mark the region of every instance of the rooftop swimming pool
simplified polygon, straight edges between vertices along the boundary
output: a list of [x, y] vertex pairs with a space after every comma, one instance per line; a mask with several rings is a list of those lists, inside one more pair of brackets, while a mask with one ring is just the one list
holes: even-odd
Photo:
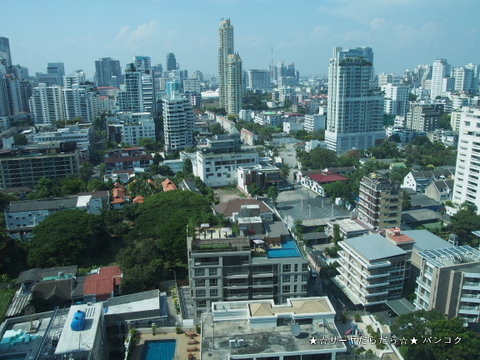
[[280, 258], [297, 257], [301, 257], [300, 251], [297, 247], [296, 242], [292, 239], [287, 239], [287, 240], [281, 242], [282, 247], [280, 248], [267, 248], [266, 250], [268, 259], [269, 258]]
[[174, 360], [175, 352], [176, 340], [153, 340], [145, 341], [141, 360], [154, 360], [158, 359], [167, 360]]

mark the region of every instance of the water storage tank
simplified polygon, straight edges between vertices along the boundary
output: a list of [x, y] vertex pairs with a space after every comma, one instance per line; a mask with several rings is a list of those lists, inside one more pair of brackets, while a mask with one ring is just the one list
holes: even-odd
[[71, 323], [71, 330], [76, 331], [80, 331], [83, 329], [85, 320], [85, 312], [78, 310], [74, 315], [74, 316]]

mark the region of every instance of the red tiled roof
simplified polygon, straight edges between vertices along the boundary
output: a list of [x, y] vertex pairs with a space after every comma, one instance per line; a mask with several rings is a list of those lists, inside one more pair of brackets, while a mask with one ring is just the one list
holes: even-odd
[[326, 183], [338, 181], [344, 181], [349, 179], [335, 173], [323, 173], [321, 174], [313, 174], [308, 176], [310, 179], [318, 183]]
[[177, 188], [174, 182], [168, 178], [162, 182], [163, 191], [166, 192], [166, 191], [177, 190]]
[[144, 198], [142, 196], [138, 196], [133, 199], [133, 203], [135, 203], [139, 204], [144, 202]]
[[96, 301], [103, 301], [108, 299], [114, 291], [115, 285], [120, 285], [122, 273], [119, 266], [111, 266], [109, 267], [104, 267], [99, 269], [99, 273], [87, 276], [84, 283], [83, 291], [83, 295], [90, 295], [94, 294], [96, 297]]

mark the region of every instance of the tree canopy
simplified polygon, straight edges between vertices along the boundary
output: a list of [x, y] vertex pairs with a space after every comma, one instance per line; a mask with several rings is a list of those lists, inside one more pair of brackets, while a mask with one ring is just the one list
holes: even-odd
[[[435, 310], [428, 311], [420, 310], [408, 314], [400, 315], [392, 327], [392, 331], [399, 340], [399, 350], [406, 360], [444, 360], [451, 359], [460, 360], [477, 359], [480, 352], [480, 341], [478, 335], [464, 327], [464, 321], [459, 318], [455, 318], [447, 319], [445, 315]], [[412, 339], [417, 339], [416, 343], [412, 342]]]
[[94, 259], [96, 254], [100, 254], [108, 243], [110, 238], [106, 233], [100, 217], [92, 214], [88, 214], [81, 210], [72, 210], [68, 209], [57, 212], [48, 216], [33, 229], [32, 233], [33, 237], [30, 243], [30, 249], [27, 260], [29, 266], [34, 267], [43, 268], [64, 265], [84, 265], [87, 259]]

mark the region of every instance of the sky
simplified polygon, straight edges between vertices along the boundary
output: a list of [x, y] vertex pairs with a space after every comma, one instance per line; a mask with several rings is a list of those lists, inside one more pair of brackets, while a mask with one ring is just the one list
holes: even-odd
[[165, 67], [166, 54], [173, 51], [181, 69], [191, 72], [199, 70], [206, 74], [217, 74], [218, 29], [221, 19], [229, 19], [234, 28], [235, 50], [243, 60], [243, 69], [267, 69], [270, 64], [282, 61], [286, 64], [294, 63], [301, 76], [326, 75], [333, 47], [352, 48], [365, 45], [374, 49], [374, 71], [401, 74], [406, 69], [413, 69], [420, 64], [432, 64], [435, 59], [444, 58], [455, 68], [472, 62], [480, 65], [480, 0], [227, 0], [42, 0], [2, 0], [2, 18], [0, 25], [0, 36], [9, 38], [13, 63], [28, 67], [31, 76], [38, 72], [46, 72], [47, 62], [63, 62], [67, 74], [82, 68], [89, 79], [94, 77], [94, 61], [102, 57], [110, 57], [120, 61], [122, 69], [137, 55], [150, 56], [152, 65], [160, 63]]

